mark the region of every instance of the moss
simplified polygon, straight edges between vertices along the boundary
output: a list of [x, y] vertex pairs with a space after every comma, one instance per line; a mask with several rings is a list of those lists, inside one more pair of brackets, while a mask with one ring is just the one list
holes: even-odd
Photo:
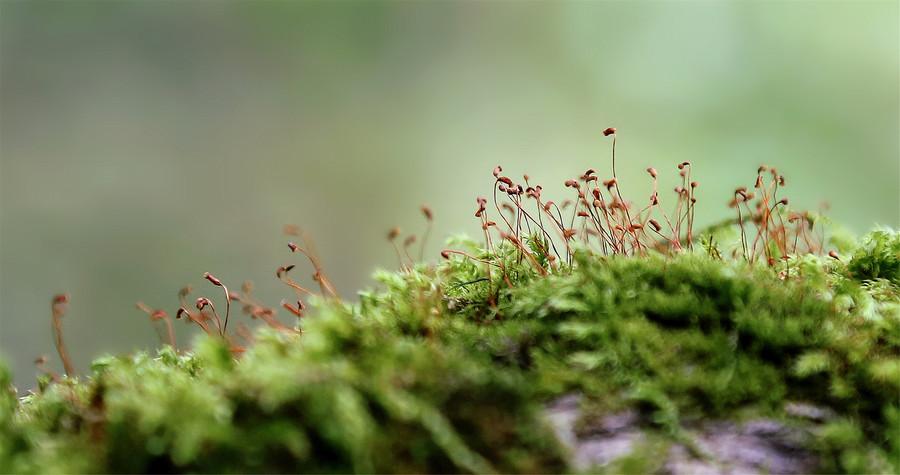
[[900, 285], [900, 234], [887, 230], [878, 230], [870, 233], [862, 239], [862, 244], [853, 255], [848, 265], [848, 271], [856, 280], [871, 280], [886, 279], [896, 285]]
[[[713, 243], [691, 255], [603, 258], [582, 250], [571, 265], [560, 266], [547, 276], [518, 256], [515, 247], [500, 245], [489, 252], [460, 241], [475, 256], [503, 264], [505, 276], [465, 257], [377, 276], [383, 290], [362, 293], [358, 305], [325, 300], [303, 322], [301, 336], [260, 330], [252, 347], [236, 360], [218, 338], [200, 338], [192, 352], [179, 355], [167, 347], [158, 352], [98, 358], [88, 375], [47, 384], [36, 393], [17, 399], [6, 370], [0, 370], [0, 472], [491, 472], [558, 472], [566, 470], [566, 456], [541, 415], [542, 405], [552, 397], [577, 391], [588, 397], [584, 405], [596, 413], [629, 407], [637, 410], [654, 435], [645, 451], [656, 455], [684, 437], [681, 427], [689, 421], [764, 413], [786, 418], [785, 401], [804, 401], [830, 408], [838, 415], [815, 438], [824, 471], [900, 470], [900, 319], [896, 267], [896, 232], [868, 235], [847, 263], [811, 255], [790, 258], [774, 269], [722, 260]], [[640, 452], [615, 464], [615, 471], [645, 472]]]
[[200, 341], [194, 355], [177, 356], [167, 348], [154, 358], [144, 354], [102, 359], [84, 382], [54, 384], [44, 393], [23, 399], [17, 416], [19, 426], [45, 433], [71, 436], [72, 440], [56, 439], [66, 447], [53, 454], [40, 442], [23, 451], [13, 451], [4, 458], [3, 471], [43, 471], [59, 467], [43, 464], [84, 446], [83, 460], [73, 460], [62, 471], [80, 471], [83, 465], [99, 471], [130, 472], [209, 471], [214, 472], [351, 472], [417, 471], [424, 472], [557, 471], [564, 468], [558, 447], [537, 416], [537, 408], [519, 374], [498, 371], [459, 350], [396, 336], [369, 321], [360, 321], [339, 308], [322, 309], [302, 339], [262, 332], [253, 348], [235, 363], [222, 343], [210, 338]]

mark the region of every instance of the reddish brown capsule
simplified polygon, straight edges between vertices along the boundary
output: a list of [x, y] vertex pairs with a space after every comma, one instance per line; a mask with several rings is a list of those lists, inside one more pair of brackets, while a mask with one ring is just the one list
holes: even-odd
[[661, 225], [654, 219], [650, 219], [648, 222], [655, 231], [658, 232], [662, 229]]
[[156, 310], [152, 312], [150, 316], [151, 320], [159, 320], [164, 319], [167, 317], [167, 313], [165, 311], [161, 310]]
[[829, 257], [830, 257], [836, 260], [840, 261], [839, 255], [838, 255], [836, 251], [832, 250], [828, 252]]
[[299, 318], [303, 317], [302, 308], [299, 306], [303, 304], [299, 301], [298, 302], [299, 305], [295, 307], [288, 302], [282, 300], [281, 304], [283, 308], [284, 308]]
[[206, 306], [210, 305], [210, 301], [206, 298], [205, 297], [201, 297], [196, 300], [195, 305], [198, 310], [203, 310]]
[[292, 253], [293, 252], [296, 252], [299, 248], [299, 247], [296, 243], [292, 242], [290, 242], [287, 244]]
[[503, 169], [501, 169], [503, 168], [499, 165], [494, 168], [493, 173], [492, 173], [495, 178], [499, 176]]
[[69, 298], [68, 294], [58, 294], [53, 297], [52, 302], [54, 304], [64, 304], [69, 302]]
[[447, 250], [442, 250], [441, 253], [440, 252], [442, 258], [450, 260], [450, 252]]
[[426, 205], [422, 205], [421, 207], [421, 211], [425, 217], [427, 221], [432, 221], [433, 219], [433, 213], [430, 207]]
[[285, 274], [292, 270], [295, 266], [293, 265], [289, 265], [287, 266], [283, 266], [279, 267], [276, 271], [276, 275], [279, 279]]
[[652, 167], [648, 167], [646, 170], [650, 175], [653, 179], [657, 178], [657, 171], [656, 169]]
[[394, 240], [400, 235], [401, 231], [399, 227], [395, 227], [390, 230], [389, 231], [387, 236], [388, 240], [392, 241]]
[[604, 129], [603, 134], [604, 136], [608, 136], [612, 135], [616, 133], [616, 128], [612, 127], [611, 127]]
[[217, 286], [221, 287], [223, 285], [221, 281], [214, 276], [208, 272], [203, 273], [203, 277], [214, 285]]

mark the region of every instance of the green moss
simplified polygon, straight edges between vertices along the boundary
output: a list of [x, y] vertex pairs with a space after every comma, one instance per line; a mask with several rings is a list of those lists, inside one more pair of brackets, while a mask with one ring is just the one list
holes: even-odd
[[[807, 256], [792, 258], [774, 270], [721, 260], [711, 244], [695, 255], [604, 258], [580, 251], [573, 263], [544, 278], [509, 246], [497, 246], [492, 254], [461, 241], [474, 254], [503, 264], [506, 278], [467, 258], [454, 258], [437, 266], [421, 266], [406, 272], [378, 274], [383, 290], [361, 294], [359, 305], [321, 302], [316, 312], [303, 320], [303, 335], [289, 336], [261, 330], [254, 345], [236, 360], [216, 338], [201, 339], [190, 354], [177, 354], [167, 347], [155, 355], [105, 356], [95, 362], [89, 375], [46, 385], [38, 393], [17, 399], [5, 369], [0, 374], [0, 472], [236, 472], [557, 472], [566, 470], [566, 457], [540, 413], [543, 403], [556, 396], [577, 391], [587, 396], [584, 405], [596, 413], [629, 407], [639, 411], [652, 434], [647, 453], [662, 453], [672, 441], [683, 441], [682, 425], [692, 420], [770, 414], [785, 418], [785, 401], [804, 401], [831, 408], [838, 416], [821, 430], [814, 448], [822, 455], [822, 471], [900, 470], [900, 319], [896, 273], [898, 233], [884, 231], [867, 236], [846, 265], [834, 259]], [[637, 455], [617, 462], [616, 471], [643, 472], [652, 469]]]
[[98, 471], [133, 472], [205, 471], [303, 472], [466, 471], [558, 471], [564, 467], [558, 447], [537, 416], [537, 407], [520, 375], [499, 371], [460, 350], [396, 336], [370, 321], [361, 321], [340, 307], [322, 309], [301, 339], [262, 332], [253, 348], [236, 363], [218, 341], [204, 338], [193, 355], [177, 356], [168, 348], [153, 359], [145, 354], [103, 359], [83, 383], [66, 381], [21, 402], [14, 426], [53, 435], [64, 447], [57, 450], [38, 442], [5, 455], [3, 471], [42, 471], [60, 468], [46, 463], [59, 460], [66, 452], [78, 456], [60, 469], [79, 472], [84, 465]]
[[869, 280], [886, 279], [896, 285], [900, 285], [900, 234], [889, 230], [878, 230], [870, 233], [862, 239], [862, 244], [853, 255], [851, 260], [848, 264], [848, 271], [855, 278], [859, 280]]

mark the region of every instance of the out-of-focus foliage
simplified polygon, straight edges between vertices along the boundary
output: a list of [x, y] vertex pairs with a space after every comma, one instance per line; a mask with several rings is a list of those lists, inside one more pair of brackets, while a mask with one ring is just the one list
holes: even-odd
[[562, 266], [546, 277], [519, 258], [512, 246], [496, 246], [491, 254], [470, 243], [472, 256], [505, 265], [508, 273], [487, 275], [483, 263], [455, 256], [440, 265], [378, 275], [383, 290], [363, 293], [358, 306], [329, 301], [304, 320], [299, 337], [260, 331], [255, 344], [236, 360], [216, 338], [201, 339], [192, 353], [179, 354], [166, 347], [154, 357], [142, 353], [97, 359], [89, 376], [44, 383], [38, 392], [17, 400], [7, 372], [0, 373], [0, 471], [25, 472], [141, 471], [482, 472], [565, 471], [566, 460], [538, 409], [551, 397], [578, 391], [586, 396], [587, 418], [625, 407], [635, 408], [658, 440], [687, 438], [681, 425], [700, 418], [737, 418], [756, 413], [790, 420], [784, 403], [798, 400], [827, 408], [836, 415], [817, 429], [812, 449], [820, 455], [820, 470], [827, 472], [882, 472], [900, 469], [900, 317], [897, 284], [889, 279], [897, 257], [883, 251], [898, 241], [896, 231], [877, 231], [865, 237], [848, 262], [812, 255], [791, 258], [774, 269], [717, 259], [698, 247], [695, 254], [605, 258], [579, 251], [572, 266]]

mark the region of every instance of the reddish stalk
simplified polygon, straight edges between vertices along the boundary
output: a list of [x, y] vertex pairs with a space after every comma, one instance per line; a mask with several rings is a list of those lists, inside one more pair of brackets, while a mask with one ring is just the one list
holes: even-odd
[[43, 373], [49, 376], [53, 382], [58, 382], [61, 378], [57, 373], [46, 367], [49, 358], [45, 355], [41, 355], [34, 360], [36, 368]]
[[745, 187], [740, 187], [735, 191], [734, 206], [737, 210], [738, 216], [738, 224], [740, 228], [742, 246], [743, 256], [745, 261], [749, 262], [746, 234], [742, 215], [740, 207], [741, 202], [746, 201], [747, 196]]
[[164, 322], [165, 329], [165, 333], [159, 332], [156, 326], [158, 334], [162, 343], [170, 345], [173, 349], [177, 349], [174, 331], [171, 320], [165, 311], [151, 308], [142, 302], [138, 301], [136, 305], [137, 308], [148, 315], [152, 323], [161, 321]]
[[281, 301], [281, 306], [287, 310], [298, 318], [303, 318], [304, 314], [305, 306], [302, 301], [298, 300], [296, 306], [295, 306], [288, 302], [284, 300]]
[[[226, 303], [226, 312], [224, 322], [224, 324], [221, 329], [221, 336], [226, 336], [230, 312], [230, 294], [226, 286], [218, 279], [208, 272], [203, 273], [204, 278], [215, 286], [222, 288]], [[212, 306], [214, 314], [215, 314], [215, 307]]]
[[316, 294], [312, 291], [300, 285], [288, 276], [288, 273], [296, 266], [292, 265], [278, 267], [276, 271], [276, 277], [281, 281], [290, 287], [300, 296], [304, 294], [315, 296]]
[[204, 310], [207, 306], [211, 308], [217, 328], [217, 332], [219, 336], [223, 336], [224, 334], [221, 320], [214, 305], [211, 300], [205, 297], [200, 297], [196, 299], [195, 306], [202, 316]]
[[330, 297], [338, 300], [340, 297], [335, 287], [328, 278], [323, 266], [319, 258], [312, 240], [308, 235], [295, 226], [286, 226], [284, 229], [285, 234], [300, 237], [305, 247], [301, 247], [294, 243], [289, 243], [289, 247], [292, 252], [299, 252], [307, 258], [315, 270], [313, 277], [319, 286], [323, 297]]
[[203, 317], [203, 314], [196, 315], [185, 307], [181, 306], [178, 310], [176, 314], [176, 319], [181, 319], [185, 317], [187, 318], [187, 322], [196, 324], [198, 326], [208, 335], [213, 336], [214, 334], [202, 317]]
[[62, 325], [62, 318], [64, 317], [69, 298], [68, 294], [59, 294], [53, 297], [51, 306], [52, 314], [52, 327], [55, 339], [55, 346], [63, 364], [66, 375], [70, 377], [75, 375], [75, 369], [68, 352], [63, 338]]
[[399, 247], [396, 241], [401, 233], [400, 227], [394, 227], [388, 232], [387, 237], [388, 240], [394, 248], [399, 265], [402, 271], [407, 271], [408, 269], [404, 261]]
[[452, 254], [460, 255], [475, 261], [490, 265], [493, 265], [498, 267], [502, 267], [501, 264], [491, 262], [487, 260], [481, 259], [463, 251], [448, 249], [443, 249], [441, 253], [442, 258], [449, 260]]
[[514, 246], [529, 260], [532, 265], [540, 274], [544, 276], [548, 275], [547, 271], [540, 265], [534, 257], [525, 247], [518, 238], [512, 235], [501, 233], [501, 238], [508, 240], [513, 243]]
[[410, 268], [414, 267], [415, 261], [411, 256], [409, 252], [409, 248], [415, 243], [417, 239], [415, 235], [411, 235], [404, 239], [403, 248], [404, 254], [410, 263]]
[[422, 213], [426, 220], [426, 228], [423, 234], [422, 240], [420, 245], [419, 260], [420, 261], [424, 260], [424, 254], [426, 245], [431, 233], [433, 226], [433, 212], [431, 208], [427, 205], [423, 204], [420, 209]]

